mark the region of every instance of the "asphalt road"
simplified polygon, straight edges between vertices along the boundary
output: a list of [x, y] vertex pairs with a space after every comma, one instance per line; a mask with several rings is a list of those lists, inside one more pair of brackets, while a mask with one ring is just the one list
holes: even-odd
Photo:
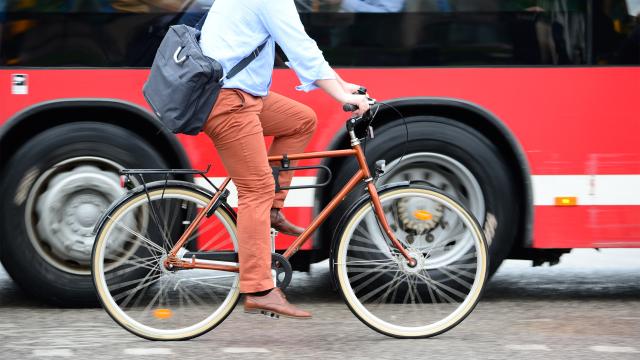
[[101, 359], [143, 358], [166, 359], [174, 358], [277, 359], [419, 359], [640, 359], [640, 250], [607, 250], [600, 253], [593, 250], [580, 250], [564, 257], [559, 266], [531, 268], [528, 262], [511, 261], [506, 263], [494, 277], [476, 310], [458, 327], [435, 338], [419, 340], [397, 340], [377, 334], [359, 322], [330, 288], [327, 264], [314, 265], [311, 274], [297, 273], [288, 293], [291, 300], [314, 313], [314, 319], [305, 321], [283, 319], [273, 320], [257, 315], [245, 315], [239, 307], [221, 326], [204, 336], [185, 342], [152, 342], [139, 339], [118, 327], [101, 309], [56, 309], [36, 302], [24, 296], [0, 266], [0, 359], [80, 358]]

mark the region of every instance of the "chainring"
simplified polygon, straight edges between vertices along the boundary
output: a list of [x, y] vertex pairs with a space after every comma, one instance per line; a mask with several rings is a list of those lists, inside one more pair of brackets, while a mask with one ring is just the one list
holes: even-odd
[[272, 262], [271, 266], [272, 270], [275, 270], [276, 276], [276, 286], [284, 291], [291, 282], [293, 270], [291, 265], [287, 259], [283, 255], [276, 253], [272, 253]]

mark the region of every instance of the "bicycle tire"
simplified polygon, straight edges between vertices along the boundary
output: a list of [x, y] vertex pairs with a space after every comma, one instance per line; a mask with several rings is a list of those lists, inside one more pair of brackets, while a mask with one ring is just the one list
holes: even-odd
[[[408, 322], [418, 322], [421, 316], [427, 314], [429, 308], [428, 303], [434, 307], [449, 303], [448, 298], [458, 290], [444, 291], [441, 296], [435, 289], [429, 302], [414, 301], [414, 296], [419, 299], [424, 290], [431, 295], [430, 284], [437, 288], [433, 279], [424, 276], [410, 275], [409, 271], [416, 271], [402, 265], [405, 260], [398, 254], [394, 255], [393, 250], [388, 254], [383, 254], [386, 249], [381, 250], [378, 258], [365, 257], [361, 258], [359, 254], [374, 251], [364, 243], [369, 242], [371, 246], [376, 247], [374, 234], [370, 234], [370, 238], [356, 234], [356, 228], [360, 229], [366, 216], [372, 217], [374, 213], [370, 202], [361, 200], [349, 211], [338, 230], [338, 235], [332, 253], [332, 267], [339, 292], [352, 313], [367, 326], [378, 332], [388, 336], [399, 338], [424, 338], [438, 335], [453, 328], [466, 318], [476, 306], [486, 284], [488, 272], [488, 247], [481, 228], [472, 214], [458, 202], [436, 189], [425, 186], [405, 184], [387, 187], [378, 194], [384, 208], [397, 199], [404, 197], [430, 200], [444, 206], [453, 214], [458, 215], [463, 223], [469, 230], [475, 252], [471, 251], [477, 258], [473, 282], [464, 299], [450, 314], [428, 325], [406, 326], [395, 324], [401, 318]], [[376, 279], [380, 277], [378, 274], [393, 273], [392, 279], [386, 289], [372, 289], [367, 288]], [[411, 302], [417, 309], [417, 315], [405, 315], [397, 304], [400, 297], [404, 296], [405, 303], [410, 292]], [[418, 274], [428, 267], [428, 256], [422, 250], [411, 253], [418, 258], [422, 252], [422, 263], [416, 267], [424, 266], [422, 270], [417, 270]], [[416, 282], [424, 279], [427, 290], [421, 288], [419, 293], [418, 287], [410, 284], [414, 277]], [[385, 297], [380, 301], [367, 303], [378, 294]], [[407, 284], [399, 285], [402, 280], [397, 280], [404, 276], [407, 280]], [[388, 299], [390, 288], [394, 287], [392, 299]], [[362, 275], [367, 273], [374, 274], [367, 278]], [[356, 270], [348, 271], [348, 264]], [[410, 245], [403, 241], [404, 245], [410, 249]], [[358, 293], [369, 291], [359, 297]], [[465, 263], [464, 269], [472, 266]], [[368, 262], [371, 267], [364, 267]], [[357, 245], [350, 245], [352, 241]]]
[[[185, 201], [192, 201], [194, 205], [187, 206], [192, 209], [196, 206], [201, 209], [211, 200], [211, 193], [192, 184], [182, 184], [173, 180], [169, 186], [162, 186], [158, 183], [153, 186], [147, 188], [148, 193], [142, 188], [137, 188], [129, 195], [105, 214], [105, 220], [97, 232], [92, 255], [92, 276], [98, 297], [103, 307], [114, 321], [128, 331], [140, 337], [151, 340], [187, 340], [201, 335], [211, 330], [221, 323], [233, 310], [239, 299], [238, 277], [231, 279], [228, 292], [219, 306], [210, 308], [211, 314], [195, 324], [177, 329], [164, 329], [154, 328], [135, 319], [117, 304], [122, 298], [114, 300], [119, 294], [113, 295], [106, 280], [110, 272], [105, 270], [105, 256], [110, 235], [118, 221], [124, 219], [150, 199], [154, 201], [158, 199], [172, 199], [181, 201], [181, 207]], [[219, 206], [211, 217], [212, 221], [219, 221], [227, 232], [234, 248], [237, 252], [237, 243], [235, 214], [225, 206]], [[153, 255], [142, 264], [145, 270], [152, 266], [153, 276], [159, 272], [161, 277], [165, 275], [160, 264], [162, 260], [160, 256]], [[174, 293], [182, 281], [187, 284], [196, 280], [184, 278], [184, 274], [192, 270], [180, 270], [175, 273], [181, 273], [182, 278], [173, 280]], [[126, 291], [130, 291], [128, 282], [121, 282], [118, 286]], [[143, 281], [133, 289], [141, 286], [152, 287]], [[179, 295], [190, 299], [196, 304], [192, 295]], [[160, 251], [143, 241], [149, 249]], [[173, 231], [173, 226], [168, 226], [164, 228]], [[183, 310], [181, 314], [186, 313], [188, 318], [188, 310]], [[159, 309], [170, 313], [170, 309]], [[188, 294], [185, 286], [184, 294]], [[181, 225], [186, 226], [184, 220]], [[167, 277], [174, 275], [167, 273]], [[199, 270], [203, 272], [212, 270]], [[134, 238], [139, 237], [134, 233]], [[197, 286], [203, 287], [198, 282]], [[212, 293], [207, 295], [216, 295]]]

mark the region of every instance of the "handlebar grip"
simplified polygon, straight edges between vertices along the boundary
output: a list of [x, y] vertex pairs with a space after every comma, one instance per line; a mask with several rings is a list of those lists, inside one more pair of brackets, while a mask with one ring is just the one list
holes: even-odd
[[358, 110], [358, 106], [353, 104], [344, 104], [343, 106], [343, 110], [346, 112], [352, 112]]

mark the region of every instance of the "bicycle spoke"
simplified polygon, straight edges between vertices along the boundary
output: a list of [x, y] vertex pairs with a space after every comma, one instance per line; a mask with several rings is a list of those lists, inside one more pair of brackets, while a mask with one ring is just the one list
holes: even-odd
[[441, 272], [444, 273], [453, 279], [459, 279], [459, 281], [463, 281], [467, 284], [467, 288], [470, 288], [471, 286], [464, 278], [472, 280], [475, 278], [475, 273], [459, 269], [453, 266], [444, 266], [437, 269]]
[[[336, 263], [339, 264], [351, 265], [360, 264], [378, 264], [383, 263], [390, 264], [394, 264], [397, 262], [393, 259], [389, 258], [390, 259], [369, 260], [349, 260], [345, 262], [341, 263]], [[351, 258], [355, 258], [356, 257], [349, 257]]]
[[[190, 281], [197, 284], [204, 285], [208, 287], [218, 288], [225, 289], [230, 289], [233, 287], [224, 285], [214, 284], [203, 282], [201, 280], [197, 279], [181, 279], [178, 283], [182, 281]], [[228, 275], [230, 276], [225, 276], [225, 278], [233, 278], [237, 276], [235, 275]], [[222, 278], [224, 277], [220, 277], [218, 278]]]
[[[353, 267], [349, 269], [349, 273], [355, 272], [360, 274], [355, 276], [349, 277], [350, 282], [355, 282], [364, 277], [372, 273], [378, 272], [387, 273], [390, 271], [394, 271], [394, 269], [386, 264], [382, 264], [373, 268], [365, 269], [359, 268], [361, 269], [355, 269], [354, 271]], [[395, 270], [398, 271], [400, 270]]]
[[[214, 245], [216, 241], [225, 235], [225, 232], [219, 231], [214, 237], [210, 239], [204, 244], [200, 247], [203, 249], [214, 250], [218, 249]], [[204, 227], [198, 229], [197, 233], [204, 233], [210, 230], [216, 226], [215, 222], [210, 222]], [[192, 234], [187, 241], [187, 243], [194, 239], [199, 235], [196, 234]], [[229, 239], [223, 238], [224, 241]]]
[[[391, 281], [389, 281], [384, 285], [376, 288], [365, 294], [360, 297], [360, 301], [364, 303], [368, 302], [369, 299], [373, 296], [377, 294], [387, 288], [393, 285]], [[402, 275], [405, 276], [407, 275]]]
[[[415, 274], [428, 286], [433, 286], [433, 289], [437, 291], [440, 294], [444, 294], [443, 291], [444, 289], [452, 294], [457, 296], [463, 300], [467, 295], [455, 289], [440, 282], [431, 279], [421, 274]], [[452, 299], [451, 303], [452, 302], [457, 302], [448, 296], [448, 299]]]
[[402, 283], [402, 278], [405, 276], [403, 272], [399, 271], [397, 271], [394, 276], [392, 280], [390, 281], [386, 291], [377, 299], [374, 302], [381, 304], [387, 303], [386, 302], [386, 301], [389, 295], [393, 293], [394, 294], [391, 299], [395, 299], [395, 295], [398, 288]]
[[[165, 251], [169, 252], [173, 245], [171, 242], [171, 232], [172, 227], [169, 227], [168, 222], [170, 219], [174, 223], [177, 217], [175, 215], [172, 217], [168, 215], [172, 214], [168, 211], [165, 212], [166, 216], [162, 217], [162, 210], [158, 206], [159, 221], [161, 221], [161, 224], [158, 224], [163, 235], [162, 237]], [[171, 202], [166, 200], [164, 205], [165, 211], [168, 206], [171, 210]]]
[[[117, 301], [123, 298], [127, 297], [122, 305], [124, 308], [134, 295], [138, 291], [147, 287], [161, 280], [162, 278], [162, 274], [159, 274], [146, 278], [141, 282], [136, 280], [139, 283], [144, 283], [139, 285], [132, 289], [128, 290], [113, 297], [114, 301]], [[122, 286], [118, 287], [121, 288]]]
[[109, 280], [114, 278], [142, 268], [152, 270], [157, 270], [159, 266], [149, 266], [157, 263], [157, 259], [153, 257], [145, 259], [138, 259], [139, 262], [133, 261], [128, 260], [124, 262], [124, 265], [139, 265], [137, 266], [131, 266], [124, 269], [109, 272], [105, 277], [108, 281]]
[[118, 226], [124, 229], [141, 240], [151, 248], [153, 248], [162, 253], [166, 252], [163, 248], [154, 243], [154, 242], [135, 231], [130, 228], [126, 225], [122, 223], [118, 222], [117, 225]]

